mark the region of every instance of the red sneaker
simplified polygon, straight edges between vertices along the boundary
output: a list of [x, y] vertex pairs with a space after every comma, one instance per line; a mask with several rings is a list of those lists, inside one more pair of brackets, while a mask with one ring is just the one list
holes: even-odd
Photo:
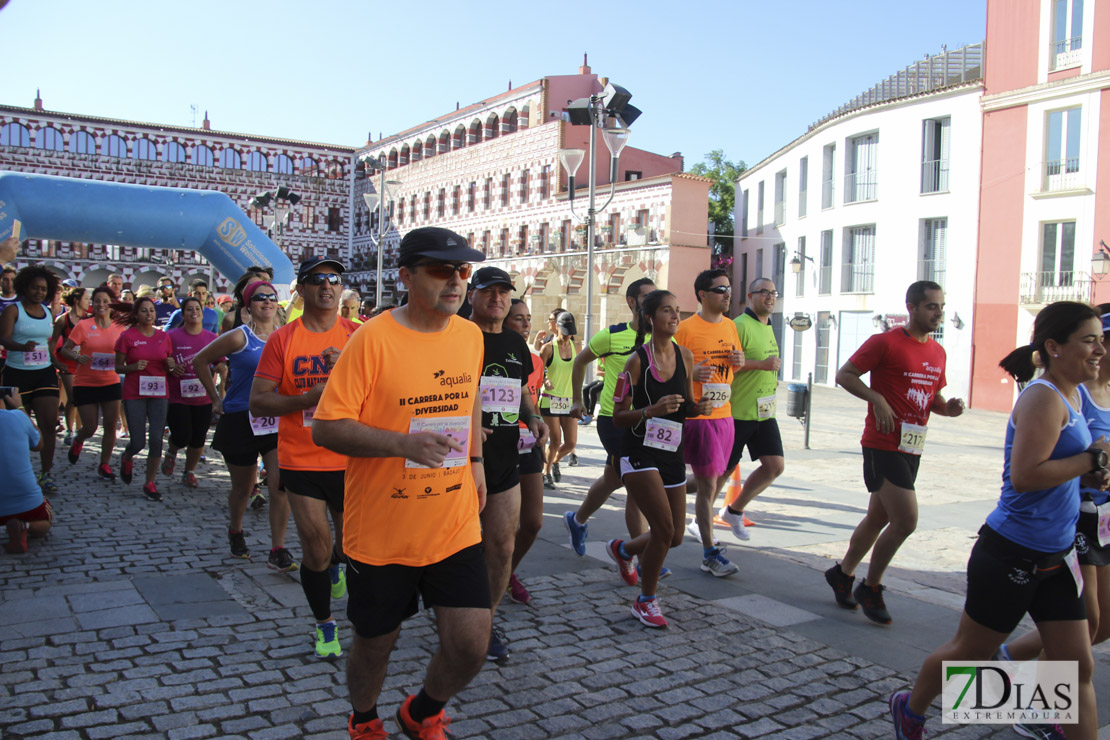
[[109, 464], [105, 463], [98, 466], [97, 472], [98, 476], [105, 480], [116, 481], [116, 475]]
[[120, 479], [125, 484], [130, 484], [133, 479], [133, 458], [125, 457], [121, 456], [120, 471]]
[[620, 547], [624, 540], [614, 539], [607, 543], [607, 551], [616, 564], [620, 575], [624, 582], [630, 586], [636, 586], [638, 583], [638, 577], [633, 560], [630, 558], [626, 560], [620, 553]]
[[349, 719], [349, 724], [348, 729], [351, 740], [388, 740], [388, 733], [385, 731], [383, 722], [380, 718], [355, 726], [352, 713]]
[[631, 609], [633, 615], [646, 626], [653, 628], [666, 628], [668, 624], [661, 611], [658, 598], [654, 598], [647, 601], [635, 601]]
[[396, 718], [397, 723], [404, 735], [412, 740], [444, 740], [455, 737], [446, 730], [450, 720], [442, 710], [437, 714], [427, 718], [418, 723], [414, 721], [409, 713], [409, 709], [415, 696], [408, 696], [397, 711]]

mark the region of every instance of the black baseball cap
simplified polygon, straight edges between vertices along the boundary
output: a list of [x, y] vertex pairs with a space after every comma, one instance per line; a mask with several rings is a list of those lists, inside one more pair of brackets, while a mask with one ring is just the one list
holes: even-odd
[[507, 272], [495, 266], [487, 266], [476, 271], [471, 281], [471, 289], [480, 290], [496, 285], [504, 285], [515, 291], [516, 289], [512, 282], [511, 278]]
[[408, 232], [401, 241], [398, 266], [410, 266], [417, 261], [420, 256], [442, 261], [471, 263], [484, 261], [485, 255], [481, 252], [470, 247], [466, 239], [451, 230], [439, 227], [422, 227]]
[[577, 331], [574, 315], [569, 312], [562, 312], [557, 318], [556, 323], [561, 332], [565, 336], [577, 336]]
[[302, 261], [299, 267], [297, 275], [297, 283], [302, 282], [309, 273], [315, 268], [325, 264], [330, 264], [341, 274], [345, 271], [345, 267], [341, 262], [336, 259], [324, 256], [325, 257], [313, 257]]

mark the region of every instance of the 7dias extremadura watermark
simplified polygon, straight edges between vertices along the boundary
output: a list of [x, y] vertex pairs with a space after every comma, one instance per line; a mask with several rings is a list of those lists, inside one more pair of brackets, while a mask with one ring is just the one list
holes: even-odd
[[1016, 662], [994, 661], [945, 661], [942, 665], [942, 715], [944, 724], [987, 724], [1048, 723], [1070, 724], [1078, 721], [1077, 687], [1078, 667], [1075, 661], [1038, 661]]

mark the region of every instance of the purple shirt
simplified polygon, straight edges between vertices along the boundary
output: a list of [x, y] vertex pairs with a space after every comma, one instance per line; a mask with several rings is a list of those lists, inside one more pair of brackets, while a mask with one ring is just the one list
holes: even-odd
[[[166, 332], [172, 343], [174, 362], [186, 372], [180, 376], [170, 375], [168, 384], [169, 392], [169, 404], [201, 405], [212, 403], [201, 385], [193, 368], [193, 359], [203, 348], [216, 339], [216, 333], [203, 329], [196, 335], [189, 334], [183, 326]], [[182, 394], [183, 385], [186, 393]]]

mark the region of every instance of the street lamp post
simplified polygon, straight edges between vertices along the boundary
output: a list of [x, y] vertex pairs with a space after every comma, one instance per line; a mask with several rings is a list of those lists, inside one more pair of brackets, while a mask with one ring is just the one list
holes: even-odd
[[383, 289], [384, 254], [384, 240], [387, 229], [386, 222], [386, 200], [392, 202], [396, 199], [397, 189], [402, 185], [400, 181], [385, 179], [386, 167], [386, 157], [383, 153], [376, 159], [372, 157], [365, 157], [364, 162], [371, 167], [378, 170], [380, 175], [380, 181], [378, 193], [365, 193], [363, 197], [369, 211], [378, 210], [378, 234], [376, 242], [377, 257], [375, 303], [375, 307], [380, 310], [382, 305]]
[[[584, 319], [583, 340], [587, 345], [592, 335], [593, 281], [594, 249], [597, 213], [605, 209], [613, 199], [618, 173], [619, 158], [630, 134], [628, 127], [640, 114], [639, 110], [628, 104], [631, 94], [621, 87], [610, 83], [601, 92], [573, 101], [566, 110], [571, 125], [590, 125], [588, 176], [588, 208], [585, 218], [574, 211], [575, 188], [575, 175], [586, 155], [582, 149], [568, 148], [559, 150], [559, 159], [568, 176], [568, 193], [572, 215], [587, 226], [587, 248], [586, 271], [587, 301]], [[605, 203], [598, 208], [596, 202], [596, 134], [599, 129], [610, 153], [610, 191]], [[612, 118], [617, 125], [613, 127], [604, 126]]]

